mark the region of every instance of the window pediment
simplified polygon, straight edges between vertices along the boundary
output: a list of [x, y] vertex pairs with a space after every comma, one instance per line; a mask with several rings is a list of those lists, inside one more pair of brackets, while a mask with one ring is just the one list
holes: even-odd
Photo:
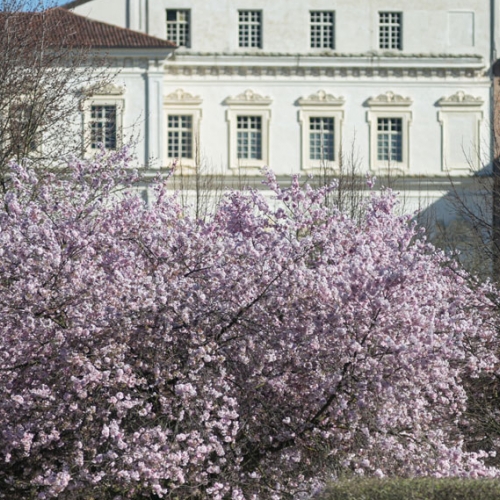
[[203, 99], [198, 96], [194, 96], [190, 93], [186, 92], [182, 89], [177, 89], [176, 91], [164, 97], [164, 104], [169, 105], [200, 105]]
[[267, 106], [272, 103], [272, 99], [267, 96], [263, 96], [254, 92], [253, 90], [248, 89], [242, 93], [235, 97], [229, 97], [225, 99], [225, 104], [230, 105], [250, 105]]
[[314, 94], [312, 94], [306, 98], [300, 98], [297, 103], [301, 106], [341, 106], [345, 104], [345, 100], [343, 96], [336, 97], [331, 94], [327, 94], [324, 90], [320, 90]]
[[125, 89], [123, 86], [119, 86], [111, 83], [104, 85], [99, 85], [85, 89], [84, 93], [87, 97], [98, 96], [121, 96], [125, 94]]
[[480, 107], [484, 104], [484, 100], [480, 97], [475, 97], [469, 94], [465, 94], [463, 91], [459, 91], [454, 94], [448, 97], [443, 97], [437, 101], [438, 106], [443, 107]]
[[410, 97], [404, 97], [391, 91], [386, 92], [375, 97], [370, 98], [367, 102], [368, 106], [371, 107], [409, 107], [413, 102]]

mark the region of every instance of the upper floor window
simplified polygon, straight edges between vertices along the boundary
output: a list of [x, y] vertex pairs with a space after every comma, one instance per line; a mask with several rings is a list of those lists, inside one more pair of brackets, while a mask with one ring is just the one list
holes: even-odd
[[167, 9], [166, 13], [167, 21], [167, 39], [180, 47], [190, 47], [190, 10]]
[[262, 48], [262, 12], [254, 10], [239, 10], [239, 47], [245, 47]]
[[402, 50], [402, 13], [398, 12], [379, 12], [379, 49], [389, 49]]
[[334, 11], [310, 11], [310, 44], [311, 48], [321, 48], [334, 49]]

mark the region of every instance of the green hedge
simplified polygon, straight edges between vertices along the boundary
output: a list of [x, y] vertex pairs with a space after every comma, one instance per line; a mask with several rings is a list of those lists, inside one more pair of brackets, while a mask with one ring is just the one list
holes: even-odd
[[422, 479], [386, 479], [382, 480], [368, 479], [354, 479], [341, 481], [331, 484], [325, 491], [319, 500], [500, 500], [500, 481], [487, 479], [471, 480], [454, 478], [446, 479], [420, 478]]

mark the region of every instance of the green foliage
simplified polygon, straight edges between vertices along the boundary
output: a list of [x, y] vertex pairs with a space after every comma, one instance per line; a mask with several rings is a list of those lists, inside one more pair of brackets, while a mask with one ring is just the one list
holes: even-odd
[[432, 478], [420, 478], [418, 479], [356, 479], [346, 480], [331, 484], [318, 500], [498, 500], [500, 496], [500, 480], [478, 479], [474, 480], [454, 478], [438, 479]]

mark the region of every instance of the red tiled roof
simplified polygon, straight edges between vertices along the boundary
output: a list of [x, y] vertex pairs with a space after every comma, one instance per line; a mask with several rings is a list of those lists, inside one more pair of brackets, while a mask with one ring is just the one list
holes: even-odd
[[[48, 45], [56, 47], [72, 47], [105, 48], [109, 49], [116, 48], [176, 48], [174, 43], [128, 29], [89, 19], [62, 8], [54, 8], [43, 12], [7, 14], [7, 21], [14, 32], [18, 30], [27, 30], [39, 39], [42, 34]], [[0, 29], [2, 28], [0, 17]]]

